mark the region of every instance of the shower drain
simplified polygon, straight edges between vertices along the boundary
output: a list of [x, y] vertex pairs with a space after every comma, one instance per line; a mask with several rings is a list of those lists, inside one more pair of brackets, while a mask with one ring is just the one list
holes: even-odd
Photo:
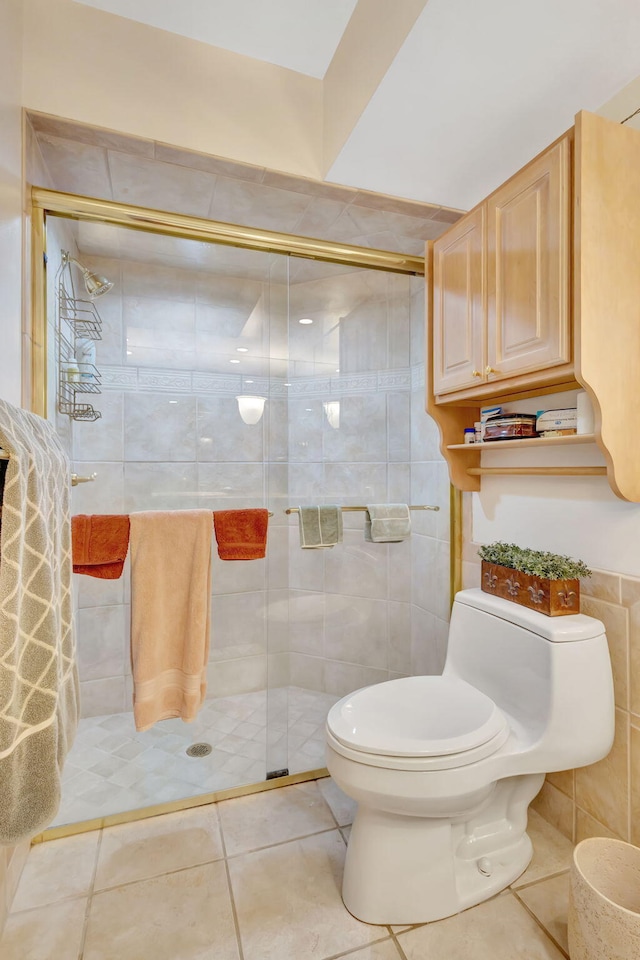
[[212, 745], [202, 742], [200, 743], [196, 743], [187, 748], [186, 752], [188, 756], [199, 758], [209, 755], [212, 751]]

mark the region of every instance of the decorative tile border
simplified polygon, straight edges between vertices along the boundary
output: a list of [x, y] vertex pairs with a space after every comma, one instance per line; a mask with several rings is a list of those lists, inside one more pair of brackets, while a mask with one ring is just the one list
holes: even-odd
[[113, 365], [101, 367], [102, 377], [102, 391], [113, 389], [118, 391], [123, 388], [137, 389], [138, 383], [138, 369]]
[[138, 368], [138, 390], [155, 390], [157, 389], [184, 392], [188, 392], [192, 390], [192, 375], [189, 371], [182, 374], [174, 372], [170, 373], [163, 371], [148, 370]]
[[102, 387], [104, 391], [117, 390], [194, 394], [200, 396], [234, 397], [245, 392], [265, 396], [285, 398], [289, 396], [307, 399], [325, 399], [329, 396], [336, 397], [406, 391], [424, 384], [424, 364], [415, 367], [330, 377], [292, 377], [289, 382], [282, 377], [264, 378], [246, 378], [240, 375], [210, 374], [193, 371], [180, 371], [157, 368], [113, 365], [107, 365], [102, 368]]
[[411, 367], [411, 388], [413, 389], [425, 386], [426, 380], [426, 375], [425, 364], [421, 363]]

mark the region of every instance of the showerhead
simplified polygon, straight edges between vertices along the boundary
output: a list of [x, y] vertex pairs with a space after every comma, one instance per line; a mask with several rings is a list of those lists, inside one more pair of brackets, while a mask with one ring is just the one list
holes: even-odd
[[102, 276], [96, 274], [83, 267], [83, 277], [86, 289], [90, 299], [94, 299], [109, 291], [113, 286], [113, 282]]
[[113, 282], [102, 276], [93, 273], [75, 258], [70, 255], [67, 251], [62, 251], [62, 259], [63, 265], [74, 263], [82, 270], [83, 278], [87, 294], [91, 300], [95, 299], [107, 292], [113, 287]]

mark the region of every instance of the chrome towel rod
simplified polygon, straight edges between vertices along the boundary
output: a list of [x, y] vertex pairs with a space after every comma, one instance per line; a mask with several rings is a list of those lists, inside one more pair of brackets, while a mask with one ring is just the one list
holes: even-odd
[[[441, 507], [430, 505], [409, 505], [409, 510], [414, 511], [420, 511], [424, 510], [439, 511]], [[341, 509], [344, 512], [367, 512], [367, 506], [342, 506]], [[290, 507], [285, 510], [286, 515], [287, 514], [299, 513], [299, 507]]]

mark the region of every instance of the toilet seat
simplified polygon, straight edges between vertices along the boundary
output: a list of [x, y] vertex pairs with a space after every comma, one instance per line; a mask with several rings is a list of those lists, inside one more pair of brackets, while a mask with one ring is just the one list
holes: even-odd
[[441, 769], [464, 765], [491, 755], [506, 741], [509, 731], [508, 721], [490, 698], [463, 680], [454, 677], [420, 676], [389, 681], [358, 690], [335, 704], [328, 713], [327, 729], [331, 746], [341, 754], [371, 765], [402, 769]]

